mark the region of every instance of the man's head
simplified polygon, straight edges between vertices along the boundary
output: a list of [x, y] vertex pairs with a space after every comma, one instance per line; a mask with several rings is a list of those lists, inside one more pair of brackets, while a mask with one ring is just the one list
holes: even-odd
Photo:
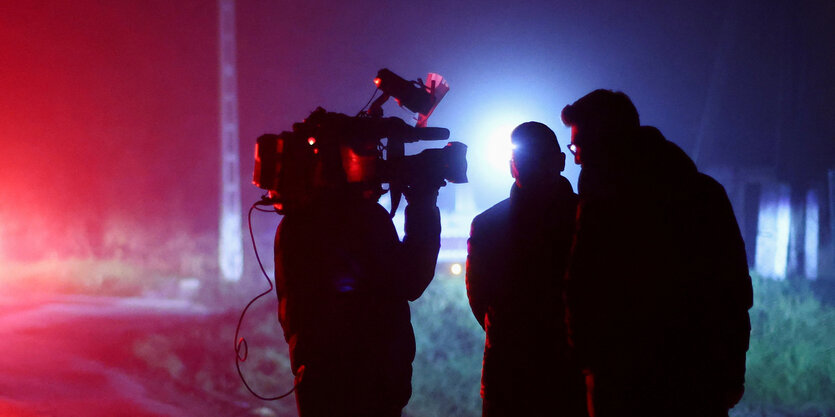
[[566, 126], [571, 128], [571, 143], [570, 147], [575, 156], [575, 163], [580, 164], [588, 160], [590, 155], [593, 159], [601, 148], [606, 147], [608, 141], [618, 138], [624, 133], [640, 127], [639, 115], [633, 103], [626, 94], [609, 90], [599, 89], [584, 96], [572, 104], [565, 107], [562, 112], [562, 119]]
[[523, 188], [534, 188], [555, 183], [558, 179], [565, 166], [565, 154], [561, 152], [555, 133], [544, 124], [532, 121], [521, 124], [515, 128], [511, 134], [511, 141], [514, 146], [511, 162], [511, 173], [515, 180], [518, 187]]

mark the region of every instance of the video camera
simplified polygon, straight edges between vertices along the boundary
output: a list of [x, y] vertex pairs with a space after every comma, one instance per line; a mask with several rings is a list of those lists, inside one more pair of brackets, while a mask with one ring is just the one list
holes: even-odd
[[[421, 80], [408, 82], [387, 69], [381, 69], [373, 82], [383, 93], [368, 110], [353, 117], [316, 108], [302, 123], [295, 123], [292, 130], [277, 134], [264, 134], [256, 140], [253, 184], [269, 192], [265, 203], [270, 204], [281, 214], [303, 209], [315, 196], [348, 189], [360, 190], [376, 199], [387, 191], [392, 193], [391, 215], [395, 213], [405, 187], [424, 184], [463, 183], [467, 182], [466, 145], [460, 142], [448, 142], [444, 148], [427, 149], [415, 155], [405, 156], [405, 144], [425, 140], [447, 140], [450, 132], [444, 128], [411, 126], [398, 117], [382, 117], [382, 104], [390, 97], [394, 97], [400, 105], [419, 113], [418, 126], [426, 126], [426, 120], [449, 88], [439, 75], [430, 74], [431, 86], [426, 86]], [[388, 191], [381, 186], [385, 183], [389, 184]]]

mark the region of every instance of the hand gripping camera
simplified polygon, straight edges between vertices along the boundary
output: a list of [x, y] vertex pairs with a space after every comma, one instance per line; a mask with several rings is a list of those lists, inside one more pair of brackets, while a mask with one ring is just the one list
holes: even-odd
[[[303, 122], [294, 124], [292, 131], [261, 135], [256, 142], [253, 184], [269, 192], [267, 203], [273, 205], [280, 214], [301, 210], [318, 196], [350, 189], [359, 191], [375, 199], [387, 192], [391, 192], [392, 203], [391, 214], [396, 212], [404, 187], [424, 184], [461, 183], [467, 183], [466, 145], [460, 142], [450, 142], [443, 148], [427, 149], [415, 155], [405, 156], [405, 144], [422, 140], [447, 140], [450, 132], [444, 128], [410, 126], [398, 117], [382, 117], [382, 104], [391, 96], [401, 105], [419, 113], [418, 126], [425, 126], [426, 120], [448, 88], [439, 76], [430, 73], [431, 86], [427, 86], [421, 81], [406, 81], [387, 69], [379, 70], [374, 82], [383, 93], [372, 105], [368, 111], [353, 117], [316, 108]], [[383, 184], [388, 184], [388, 190], [383, 188]]]

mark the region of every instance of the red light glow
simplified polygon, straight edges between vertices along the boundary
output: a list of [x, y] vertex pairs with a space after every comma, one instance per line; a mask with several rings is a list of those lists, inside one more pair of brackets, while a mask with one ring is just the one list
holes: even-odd
[[308, 140], [308, 144], [312, 146], [316, 143], [316, 138], [313, 137], [309, 137]]
[[375, 78], [374, 81], [373, 81], [376, 86], [379, 87], [381, 83], [381, 79], [378, 77], [379, 78]]

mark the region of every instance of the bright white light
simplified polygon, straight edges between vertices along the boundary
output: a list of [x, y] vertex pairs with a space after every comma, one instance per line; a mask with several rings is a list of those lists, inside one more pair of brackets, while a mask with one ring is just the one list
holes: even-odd
[[805, 259], [805, 276], [810, 279], [817, 279], [818, 275], [818, 258], [819, 236], [819, 203], [817, 193], [815, 189], [807, 190], [806, 203], [805, 245], [804, 249]]
[[450, 272], [454, 275], [460, 275], [463, 271], [462, 265], [459, 263], [453, 263], [450, 268]]
[[[469, 123], [465, 129], [455, 129], [455, 135], [463, 140], [469, 147], [467, 155], [470, 181], [476, 189], [476, 195], [479, 208], [483, 210], [489, 201], [497, 202], [507, 197], [507, 193], [513, 183], [513, 179], [510, 172], [510, 160], [513, 152], [510, 140], [510, 136], [514, 128], [523, 123], [530, 121], [538, 121], [550, 127], [558, 136], [560, 145], [565, 145], [570, 138], [555, 112], [534, 97], [519, 97], [519, 91], [514, 91], [504, 99], [495, 103], [486, 103], [481, 107], [472, 110], [478, 116], [472, 118], [473, 122]], [[574, 185], [579, 172], [579, 167], [570, 162], [564, 174]]]
[[502, 123], [491, 129], [486, 142], [486, 158], [489, 165], [496, 173], [509, 173], [509, 162], [512, 156], [513, 147], [510, 141], [510, 136], [513, 130], [518, 124], [516, 123]]
[[791, 221], [790, 190], [787, 184], [774, 184], [765, 188], [761, 197], [756, 248], [755, 268], [761, 275], [776, 279], [786, 279], [790, 225]]

